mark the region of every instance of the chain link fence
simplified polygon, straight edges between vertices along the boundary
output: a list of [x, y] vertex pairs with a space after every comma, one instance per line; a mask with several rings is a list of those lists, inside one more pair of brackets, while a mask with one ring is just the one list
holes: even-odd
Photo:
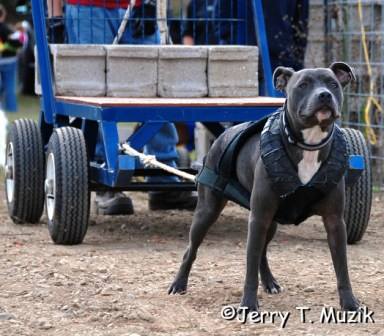
[[383, 122], [384, 92], [384, 2], [380, 0], [327, 0], [324, 8], [325, 18], [324, 22], [325, 40], [324, 48], [325, 62], [329, 64], [333, 61], [345, 61], [355, 68], [357, 80], [346, 90], [342, 124], [347, 127], [356, 128], [363, 132], [370, 145], [372, 161], [374, 184], [378, 189], [383, 190], [384, 184], [384, 126]]

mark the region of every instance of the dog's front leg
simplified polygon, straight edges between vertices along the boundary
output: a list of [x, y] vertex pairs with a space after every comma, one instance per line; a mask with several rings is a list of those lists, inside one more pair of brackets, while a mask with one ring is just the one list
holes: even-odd
[[347, 257], [347, 239], [346, 226], [344, 220], [344, 182], [342, 181], [327, 198], [323, 204], [323, 212], [322, 216], [326, 231], [327, 231], [327, 238], [336, 275], [341, 308], [345, 310], [352, 311], [359, 309], [359, 304], [353, 294], [348, 272]]
[[251, 211], [249, 216], [247, 246], [247, 263], [243, 297], [240, 306], [243, 307], [247, 307], [249, 311], [257, 310], [258, 308], [257, 294], [259, 281], [258, 276], [260, 263], [266, 241], [268, 231], [273, 222], [273, 218], [278, 206], [278, 199], [269, 186], [266, 178], [263, 178], [263, 174], [255, 174], [259, 177], [253, 187], [251, 201]]
[[347, 245], [346, 228], [343, 217], [339, 215], [330, 215], [328, 216], [324, 216], [323, 219], [327, 233], [328, 242], [330, 249], [337, 280], [337, 285], [339, 294], [341, 309], [349, 311], [354, 311], [359, 308], [359, 304], [353, 294], [348, 272], [346, 245]]

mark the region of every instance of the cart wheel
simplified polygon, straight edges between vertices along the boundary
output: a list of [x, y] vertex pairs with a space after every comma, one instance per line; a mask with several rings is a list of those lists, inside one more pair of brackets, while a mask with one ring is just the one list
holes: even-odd
[[347, 229], [347, 239], [349, 244], [353, 244], [361, 240], [366, 230], [370, 218], [372, 195], [372, 180], [370, 160], [370, 153], [364, 137], [360, 131], [354, 129], [346, 128], [343, 131], [347, 144], [347, 149], [348, 155], [362, 155], [364, 158], [365, 168], [362, 174], [354, 184], [350, 186], [346, 186], [346, 191], [345, 212], [344, 217]]
[[80, 130], [70, 127], [65, 127], [54, 130], [48, 145], [45, 186], [45, 202], [48, 221], [48, 226], [51, 237], [54, 242], [58, 244], [70, 245], [82, 243], [88, 227], [89, 209], [88, 168], [88, 163], [86, 146], [83, 134]]
[[5, 185], [6, 199], [8, 207], [8, 212], [14, 223], [20, 224], [29, 223], [37, 223], [41, 217], [44, 207], [44, 153], [42, 139], [40, 131], [37, 125], [34, 121], [26, 119], [20, 119], [11, 124], [7, 139], [6, 151], [5, 174]]

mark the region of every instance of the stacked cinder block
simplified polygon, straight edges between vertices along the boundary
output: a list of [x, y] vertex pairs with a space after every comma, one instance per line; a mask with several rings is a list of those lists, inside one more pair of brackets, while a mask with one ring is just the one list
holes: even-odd
[[[339, 0], [335, 2], [333, 7], [334, 13], [334, 17], [338, 17], [340, 20], [339, 24], [343, 26], [344, 30], [359, 33], [361, 29], [361, 24], [359, 16], [358, 7], [358, 3], [360, 0], [350, 0], [346, 1]], [[365, 30], [370, 31], [374, 28], [375, 30], [380, 28], [382, 21], [382, 12], [383, 0], [363, 0], [361, 1], [362, 15], [362, 22]]]
[[[382, 95], [384, 88], [382, 84], [384, 76], [384, 51], [382, 44], [384, 21], [384, 2], [381, 0], [364, 0], [361, 2], [362, 16], [362, 20], [360, 20], [358, 5], [358, 0], [352, 0], [344, 1], [338, 0], [333, 2], [331, 21], [331, 30], [329, 33], [329, 40], [331, 43], [330, 54], [329, 56], [331, 60], [338, 60], [348, 62], [355, 70], [357, 81], [348, 87], [345, 97], [347, 103], [343, 106], [349, 106], [345, 109], [349, 114], [349, 121], [355, 122], [358, 115], [364, 109], [366, 102], [366, 96], [370, 89], [370, 82], [374, 82], [374, 93], [376, 97]], [[366, 58], [361, 29], [364, 28], [366, 35], [365, 41], [372, 70], [372, 76], [368, 76]]]
[[105, 62], [106, 54], [105, 47], [98, 45], [66, 45], [51, 45], [50, 49], [53, 57], [53, 63], [55, 87], [55, 94], [63, 96], [105, 96], [106, 92], [105, 70], [106, 66]]
[[208, 77], [209, 97], [247, 97], [258, 96], [258, 48], [249, 46], [213, 46], [209, 48]]
[[348, 2], [335, 5], [335, 14], [333, 18], [333, 24], [332, 39], [333, 43], [332, 50], [332, 56], [341, 58], [347, 61], [353, 62], [364, 63], [364, 56], [361, 32], [362, 26], [366, 33], [366, 38], [369, 55], [372, 62], [382, 62], [382, 34], [384, 22], [383, 9], [384, 3], [381, 1], [362, 1], [362, 23], [360, 20], [357, 2], [356, 0], [351, 0]]
[[310, 6], [309, 12], [308, 31], [308, 40], [304, 64], [306, 68], [322, 67], [326, 66], [325, 61], [325, 46], [324, 23], [324, 0], [312, 0], [309, 2]]
[[158, 70], [158, 59], [159, 51], [158, 47], [150, 46], [118, 45], [106, 46], [106, 74], [107, 96], [114, 97], [155, 97], [157, 94]]
[[[330, 60], [341, 60], [361, 63], [363, 58], [361, 35], [361, 24], [359, 16], [357, 0], [338, 0], [329, 2], [328, 8], [329, 18], [331, 22], [329, 39], [330, 47], [328, 56]], [[308, 42], [305, 60], [305, 67], [329, 66], [324, 62], [326, 61], [325, 48], [326, 41], [324, 21], [325, 9], [323, 0], [311, 0], [310, 5]], [[363, 14], [362, 19], [363, 26], [367, 33], [367, 38], [370, 49], [370, 57], [375, 60], [382, 60], [381, 38], [377, 34], [383, 30], [383, 8], [384, 4], [382, 0], [362, 0], [362, 10]]]
[[68, 96], [80, 96], [139, 97], [188, 98], [199, 97], [250, 97], [258, 95], [258, 47], [246, 46], [175, 46], [97, 45], [51, 45], [50, 49], [52, 54], [55, 91], [55, 95]]
[[202, 97], [207, 96], [208, 92], [207, 77], [207, 57], [208, 53], [207, 48], [203, 47], [179, 46], [164, 46], [159, 49], [158, 88], [158, 96], [163, 97], [175, 98], [182, 97]]

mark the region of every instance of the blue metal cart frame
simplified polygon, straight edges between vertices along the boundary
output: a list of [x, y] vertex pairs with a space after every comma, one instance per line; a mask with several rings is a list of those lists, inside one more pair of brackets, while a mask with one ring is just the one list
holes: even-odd
[[[275, 98], [261, 0], [252, 0], [259, 49], [261, 54], [267, 97], [243, 98], [195, 98], [191, 99], [82, 97], [58, 97], [54, 95], [49, 48], [46, 36], [43, 0], [32, 0], [32, 5], [42, 89], [40, 121], [38, 126], [34, 121], [26, 119], [17, 120], [10, 127], [8, 139], [5, 171], [6, 179], [6, 198], [10, 216], [15, 223], [36, 223], [40, 220], [45, 204], [50, 234], [55, 244], [78, 244], [82, 242], [88, 228], [90, 191], [106, 191], [135, 190], [140, 191], [193, 190], [197, 187], [191, 182], [180, 181], [163, 183], [134, 182], [132, 176], [146, 176], [169, 175], [162, 170], [143, 167], [138, 158], [124, 153], [120, 147], [117, 124], [123, 122], [133, 122], [141, 124], [126, 141], [136, 150], [142, 149], [166, 122], [201, 122], [216, 136], [224, 130], [220, 122], [256, 121], [272, 113], [285, 102], [283, 98]], [[372, 186], [369, 153], [363, 134], [353, 129], [343, 129], [350, 158], [346, 180], [345, 218], [349, 243], [355, 243], [361, 239], [368, 225], [372, 195]], [[236, 21], [238, 44], [245, 44], [245, 22]], [[103, 149], [104, 157], [100, 162], [95, 155], [97, 146]], [[184, 168], [188, 173], [196, 173], [194, 169]]]
[[[264, 101], [245, 104], [227, 104], [225, 98], [219, 103], [210, 104], [210, 98], [195, 104], [190, 104], [189, 100], [178, 99], [178, 104], [167, 105], [163, 104], [143, 105], [139, 101], [135, 104], [117, 106], [110, 101], [102, 104], [85, 101], [63, 99], [54, 95], [51, 65], [48, 43], [46, 37], [44, 3], [40, 0], [32, 0], [32, 6], [42, 90], [40, 122], [39, 123], [44, 143], [47, 144], [54, 128], [65, 126], [73, 126], [82, 130], [91, 154], [90, 160], [91, 172], [90, 180], [93, 190], [107, 188], [127, 190], [142, 190], [179, 189], [194, 189], [193, 183], [180, 183], [164, 186], [160, 184], [150, 185], [143, 183], [139, 186], [130, 182], [132, 175], [165, 174], [157, 170], [145, 170], [137, 159], [128, 155], [122, 155], [119, 150], [117, 124], [121, 122], [139, 122], [143, 125], [127, 140], [134, 149], [141, 149], [162, 126], [164, 122], [205, 122], [208, 128], [215, 125], [208, 123], [229, 122], [236, 122], [258, 120], [273, 112], [283, 103], [283, 99], [270, 99], [268, 104], [263, 104]], [[264, 76], [266, 80], [266, 91], [269, 96], [274, 97], [275, 93], [272, 82], [272, 76], [261, 0], [253, 0], [253, 6], [255, 23], [263, 65]], [[95, 162], [93, 155], [97, 140], [104, 148], [106, 159], [106, 165], [101, 165]], [[238, 37], [239, 44], [244, 43], [243, 38], [246, 28], [244, 22], [238, 22]], [[98, 140], [98, 132], [100, 127], [102, 139]], [[218, 134], [221, 128], [213, 127]]]

